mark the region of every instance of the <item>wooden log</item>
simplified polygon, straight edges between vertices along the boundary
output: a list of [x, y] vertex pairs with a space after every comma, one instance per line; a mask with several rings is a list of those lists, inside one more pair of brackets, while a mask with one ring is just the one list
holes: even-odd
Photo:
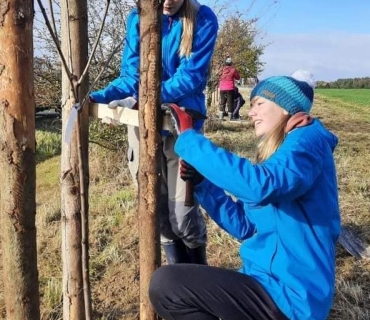
[[[106, 122], [110, 123], [114, 125], [121, 125], [125, 124], [128, 125], [139, 126], [139, 114], [138, 110], [135, 110], [118, 106], [117, 108], [113, 109], [108, 108], [108, 105], [106, 104], [91, 103], [89, 107], [89, 115], [93, 117], [101, 119]], [[172, 127], [172, 123], [169, 114], [163, 114], [162, 130], [170, 131]]]

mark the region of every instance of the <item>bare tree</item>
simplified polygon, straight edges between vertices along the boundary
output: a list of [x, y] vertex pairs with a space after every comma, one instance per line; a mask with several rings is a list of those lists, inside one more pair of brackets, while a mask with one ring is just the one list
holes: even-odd
[[244, 20], [240, 13], [236, 13], [224, 21], [220, 29], [213, 59], [213, 73], [217, 79], [227, 56], [232, 57], [233, 64], [239, 72], [242, 78], [255, 77], [263, 70], [263, 64], [260, 59], [264, 51], [265, 45], [256, 43], [256, 36], [258, 32], [255, 26], [257, 19]]
[[[111, 1], [102, 33], [89, 71], [91, 79], [95, 79], [105, 63], [109, 58], [109, 63], [106, 68], [106, 72], [99, 78], [96, 87], [99, 88], [103, 87], [110, 81], [117, 77], [119, 74], [121, 62], [121, 52], [123, 44], [123, 38], [125, 37], [127, 16], [134, 6], [134, 1], [124, 0], [109, 0]], [[89, 24], [89, 48], [90, 52], [94, 43], [94, 40], [98, 38], [98, 32], [104, 18], [104, 7], [106, 1], [98, 0], [89, 0], [88, 6]], [[113, 50], [116, 50], [116, 54], [111, 57], [110, 56]], [[118, 50], [116, 49], [118, 45]]]
[[[102, 88], [113, 79], [119, 75], [121, 59], [121, 51], [126, 29], [126, 19], [129, 12], [133, 6], [133, 1], [123, 0], [109, 0], [110, 4], [106, 16], [105, 11], [107, 0], [88, 0], [88, 43], [89, 53], [93, 52], [92, 51], [105, 15], [106, 17], [104, 27], [89, 69], [90, 79], [95, 79], [105, 64], [106, 70], [100, 77], [95, 84], [95, 88]], [[40, 15], [40, 11], [36, 9], [36, 20], [34, 40], [35, 46], [35, 73], [36, 105], [39, 109], [43, 109], [53, 107], [53, 103], [59, 98], [60, 105], [61, 81], [61, 77], [55, 75], [60, 75], [62, 71], [59, 55], [53, 40], [43, 18]], [[61, 10], [60, 5], [61, 1], [51, 0], [52, 6], [45, 6], [46, 15], [50, 16], [53, 15], [54, 24], [50, 21], [53, 32], [56, 30], [56, 37], [59, 43], [61, 34], [60, 29], [60, 18]], [[42, 66], [37, 62], [43, 62]], [[113, 50], [115, 54], [111, 56]], [[109, 58], [109, 64], [106, 64]]]
[[161, 24], [162, 8], [159, 1], [151, 0], [142, 0], [138, 2], [140, 17], [140, 74], [139, 99], [140, 110], [139, 114], [140, 136], [139, 188], [139, 237], [140, 273], [140, 320], [155, 320], [156, 316], [150, 303], [148, 294], [151, 275], [160, 264], [159, 225], [158, 218], [160, 191], [160, 176], [161, 172], [160, 161], [160, 146], [161, 138], [159, 133], [161, 128], [160, 104], [161, 72]]
[[[88, 106], [84, 107], [87, 102], [92, 86], [88, 87], [88, 73], [101, 36], [111, 0], [107, 0], [101, 24], [98, 30], [97, 37], [92, 47], [91, 53], [88, 60], [87, 5], [86, 1], [67, 0], [63, 2], [60, 9], [61, 15], [61, 42], [58, 38], [52, 0], [49, 1], [50, 8], [50, 19], [41, 0], [37, 0], [45, 21], [46, 25], [62, 63], [62, 99], [63, 121], [63, 128], [62, 132], [65, 137], [69, 136], [68, 143], [63, 144], [62, 149], [62, 246], [63, 276], [63, 319], [85, 319], [90, 320], [92, 311], [89, 272], [89, 258], [88, 249], [89, 245], [88, 230], [88, 185], [89, 181], [88, 164], [88, 128], [89, 113]], [[93, 83], [93, 86], [104, 71], [116, 50], [114, 48]], [[77, 126], [72, 120], [76, 114]]]
[[35, 98], [36, 112], [41, 111], [48, 109], [53, 108], [59, 111], [61, 106], [61, 65], [60, 61], [52, 61], [50, 56], [46, 58], [39, 57], [35, 57], [34, 60], [35, 93]]
[[[241, 0], [237, 1], [225, 0], [215, 0], [211, 6], [218, 18], [220, 26], [216, 45], [209, 74], [207, 86], [207, 107], [211, 106], [214, 94], [218, 90], [218, 86], [221, 70], [227, 56], [232, 57], [233, 64], [239, 72], [242, 78], [257, 77], [259, 73], [263, 70], [264, 63], [260, 59], [267, 44], [263, 41], [265, 34], [263, 28], [273, 19], [278, 0], [251, 0], [245, 10], [241, 12], [238, 7]], [[262, 20], [264, 21], [263, 27], [259, 24]], [[259, 10], [255, 10], [258, 4]]]
[[[88, 108], [82, 108], [78, 116], [78, 120], [72, 135], [70, 144], [63, 143], [62, 148], [61, 169], [62, 173], [61, 186], [62, 210], [62, 249], [63, 271], [63, 319], [70, 320], [89, 319], [91, 315], [91, 309], [89, 283], [89, 279], [83, 281], [83, 277], [88, 277], [88, 253], [86, 247], [88, 243], [87, 232], [83, 235], [83, 230], [87, 231], [88, 226], [87, 216], [88, 208], [88, 185], [89, 181], [88, 162]], [[83, 75], [87, 63], [88, 51], [87, 26], [87, 0], [68, 0], [61, 3], [61, 44], [63, 56], [68, 65], [68, 69], [63, 69], [62, 76], [62, 112], [63, 124], [67, 123], [71, 111], [77, 103], [81, 102], [88, 91], [88, 83], [87, 78], [80, 84], [78, 79]], [[82, 263], [82, 254], [86, 260], [84, 266]], [[64, 125], [61, 133], [65, 134], [66, 126]], [[89, 287], [84, 288], [83, 284]]]
[[33, 86], [33, 45], [32, 41], [33, 19], [33, 0], [8, 0], [0, 3], [0, 130], [0, 186], [1, 234], [4, 280], [4, 292], [7, 317], [13, 320], [40, 319], [35, 219], [36, 211], [35, 191], [36, 187], [35, 140], [35, 126]]

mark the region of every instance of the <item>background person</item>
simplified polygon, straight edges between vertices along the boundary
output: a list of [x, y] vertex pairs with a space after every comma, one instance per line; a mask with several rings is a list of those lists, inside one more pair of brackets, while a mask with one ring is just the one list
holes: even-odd
[[[229, 56], [225, 61], [225, 63], [222, 69], [221, 75], [219, 83], [220, 97], [219, 118], [222, 120], [225, 115], [228, 115], [231, 121], [233, 113], [234, 107], [234, 100], [233, 96], [235, 87], [235, 81], [240, 79], [240, 76], [237, 70], [232, 66], [232, 60]], [[226, 104], [227, 106], [227, 114], [226, 111]]]
[[[182, 178], [196, 184], [195, 193], [200, 203], [215, 222], [226, 231], [243, 242], [240, 249], [243, 265], [239, 272], [207, 266], [184, 265], [166, 266], [159, 268], [152, 277], [149, 294], [152, 304], [159, 315], [168, 320], [185, 320], [189, 319], [214, 320], [268, 319], [321, 320], [326, 319], [332, 305], [335, 286], [335, 255], [336, 243], [340, 230], [340, 220], [336, 174], [333, 153], [338, 141], [336, 136], [325, 129], [321, 122], [309, 116], [314, 96], [313, 88], [306, 82], [285, 76], [277, 76], [261, 81], [253, 90], [250, 97], [251, 107], [248, 114], [254, 125], [256, 135], [260, 140], [257, 151], [257, 163], [253, 164], [248, 160], [217, 146], [191, 128], [189, 116], [176, 106], [171, 107], [178, 136], [174, 151], [184, 160], [181, 168]], [[236, 202], [230, 195], [236, 196]]]
[[245, 104], [245, 101], [243, 97], [239, 91], [238, 87], [235, 87], [234, 92], [234, 96], [233, 94], [234, 100], [234, 109], [232, 117], [232, 120], [239, 120], [240, 118], [240, 111], [241, 107]]
[[[194, 0], [164, 0], [163, 5], [162, 32], [162, 76], [161, 97], [162, 103], [174, 103], [206, 114], [205, 97], [203, 92], [206, 85], [207, 71], [214, 49], [218, 28], [217, 18], [210, 8], [200, 4]], [[184, 207], [185, 193], [185, 182], [180, 179], [179, 172], [179, 157], [173, 152], [174, 137], [167, 135], [162, 138], [162, 197], [161, 202], [163, 207], [160, 217], [160, 225], [161, 239], [166, 255], [168, 264], [188, 262], [206, 264], [206, 225], [197, 203], [192, 207]], [[103, 89], [91, 94], [91, 100], [100, 103], [106, 103], [130, 97], [138, 98], [139, 70], [139, 48], [140, 40], [138, 11], [136, 7], [129, 15], [127, 23], [127, 32], [123, 52], [120, 76]], [[128, 158], [130, 172], [135, 182], [137, 177], [139, 158], [139, 131], [137, 127], [128, 126]], [[202, 128], [203, 121], [195, 121], [194, 127], [197, 131]]]

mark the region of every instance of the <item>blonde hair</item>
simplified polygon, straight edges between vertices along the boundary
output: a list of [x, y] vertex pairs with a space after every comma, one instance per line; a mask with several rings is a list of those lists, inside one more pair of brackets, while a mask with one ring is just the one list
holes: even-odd
[[256, 162], [261, 163], [267, 159], [279, 148], [283, 141], [285, 137], [285, 128], [289, 119], [290, 119], [291, 115], [284, 115], [281, 120], [271, 132], [264, 136], [258, 145], [257, 148]]
[[197, 1], [191, 0], [185, 0], [181, 9], [180, 16], [183, 26], [183, 30], [181, 38], [181, 41], [179, 49], [179, 53], [180, 57], [184, 56], [188, 58], [190, 57], [192, 50], [194, 33], [197, 13], [199, 9], [200, 5]]

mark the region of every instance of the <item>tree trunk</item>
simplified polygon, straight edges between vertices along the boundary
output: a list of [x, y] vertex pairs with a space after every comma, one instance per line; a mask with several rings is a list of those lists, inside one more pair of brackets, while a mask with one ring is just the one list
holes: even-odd
[[[61, 186], [62, 240], [63, 280], [63, 320], [77, 320], [85, 319], [85, 309], [83, 285], [82, 254], [82, 236], [81, 229], [83, 222], [86, 226], [87, 221], [81, 221], [81, 211], [83, 207], [88, 211], [88, 181], [89, 177], [88, 168], [88, 108], [84, 108], [80, 116], [80, 126], [75, 125], [71, 138], [70, 145], [63, 143], [62, 148], [61, 171], [62, 171]], [[69, 0], [61, 2], [61, 43], [63, 54], [68, 62], [71, 73], [76, 77], [75, 81], [80, 77], [87, 63], [88, 52], [87, 31], [87, 0]], [[77, 91], [77, 97], [73, 96], [72, 87], [67, 74], [63, 69], [62, 78], [62, 102], [63, 134], [64, 138], [66, 124], [72, 107], [77, 100], [81, 101], [84, 97], [88, 90], [88, 80], [84, 81]], [[85, 179], [80, 180], [80, 170], [78, 153], [79, 147], [83, 149], [82, 170]], [[83, 183], [85, 188], [84, 200], [81, 200], [80, 183]], [[77, 129], [81, 134], [81, 141], [78, 141]]]
[[140, 11], [140, 78], [139, 97], [140, 151], [139, 174], [139, 227], [140, 281], [140, 320], [154, 320], [156, 317], [149, 300], [148, 292], [151, 275], [160, 264], [160, 254], [158, 218], [160, 191], [160, 177], [161, 173], [160, 160], [161, 152], [160, 148], [161, 138], [159, 133], [161, 126], [160, 98], [161, 78], [161, 26], [162, 6], [158, 5], [158, 1], [150, 0], [140, 0], [138, 4]]
[[4, 292], [7, 318], [13, 320], [40, 319], [35, 218], [36, 212], [35, 190], [36, 185], [35, 142], [35, 119], [33, 69], [33, 41], [32, 37], [33, 23], [33, 0], [9, 0], [0, 2], [0, 171], [0, 194], [1, 234], [4, 280]]

